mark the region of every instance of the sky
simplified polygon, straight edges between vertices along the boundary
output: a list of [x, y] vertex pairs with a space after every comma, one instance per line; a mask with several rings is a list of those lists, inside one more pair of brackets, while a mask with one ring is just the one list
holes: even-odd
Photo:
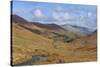
[[94, 5], [86, 5], [72, 4], [56, 3], [51, 3], [41, 2], [25, 1], [17, 1], [13, 0], [12, 5], [12, 14], [15, 14], [22, 17], [28, 21], [33, 22], [37, 22], [46, 24], [50, 24], [52, 23], [60, 25], [67, 24], [75, 25], [85, 27], [90, 29], [93, 30], [97, 29], [97, 7]]

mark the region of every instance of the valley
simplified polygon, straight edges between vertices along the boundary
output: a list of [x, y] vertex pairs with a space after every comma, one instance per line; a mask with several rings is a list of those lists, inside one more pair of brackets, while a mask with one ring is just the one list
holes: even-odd
[[[79, 62], [96, 61], [97, 59], [97, 32], [92, 33], [89, 35], [83, 34], [76, 31], [73, 31], [74, 29], [75, 28], [71, 29], [71, 31], [60, 26], [55, 24], [45, 24], [34, 22], [29, 22], [22, 18], [18, 16], [14, 15], [12, 17], [12, 65], [29, 65], [46, 64], [64, 63]], [[33, 57], [36, 57], [38, 60], [33, 59]]]

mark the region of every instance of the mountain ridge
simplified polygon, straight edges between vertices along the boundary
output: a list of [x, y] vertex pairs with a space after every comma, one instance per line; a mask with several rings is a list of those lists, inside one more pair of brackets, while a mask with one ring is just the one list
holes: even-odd
[[73, 32], [77, 32], [87, 35], [91, 34], [95, 31], [90, 31], [88, 28], [75, 25], [64, 24], [63, 26], [62, 24], [62, 28], [63, 28], [69, 31]]

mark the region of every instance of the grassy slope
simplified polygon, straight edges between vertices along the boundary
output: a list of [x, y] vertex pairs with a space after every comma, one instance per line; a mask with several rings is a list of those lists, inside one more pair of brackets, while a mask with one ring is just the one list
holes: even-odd
[[[95, 42], [92, 44], [96, 45], [96, 40], [94, 41], [92, 40], [94, 39], [96, 39], [96, 37], [94, 36], [94, 38], [93, 38], [93, 37], [89, 37], [90, 40], [89, 41], [89, 43], [82, 43], [86, 41], [84, 40], [87, 40], [88, 38], [84, 37], [86, 38], [82, 38], [82, 40], [80, 39], [78, 40], [77, 38], [76, 42], [68, 43], [58, 42], [60, 41], [56, 42], [57, 48], [54, 47], [54, 45], [52, 45], [52, 40], [46, 38], [40, 35], [38, 35], [27, 30], [17, 25], [13, 24], [13, 46], [12, 44], [13, 48], [13, 64], [17, 64], [22, 63], [32, 58], [30, 57], [33, 55], [43, 55], [48, 56], [48, 60], [46, 61], [41, 61], [35, 62], [35, 64], [39, 64], [52, 63], [57, 63], [72, 62], [87, 61], [95, 61], [96, 59], [96, 50], [95, 50], [96, 48], [88, 50], [89, 49], [85, 49], [81, 50], [80, 48], [84, 48], [84, 44], [87, 45], [91, 44], [91, 41], [92, 41]], [[92, 45], [88, 46], [91, 47], [91, 46]]]
[[[38, 35], [30, 32], [30, 31], [23, 29], [25, 28], [19, 27], [19, 26], [14, 24], [12, 28], [13, 28], [13, 34], [12, 32], [13, 37], [12, 35], [13, 39], [13, 63], [16, 63], [14, 64], [19, 63], [26, 60], [30, 58], [31, 55], [29, 56], [27, 55], [31, 54], [33, 54], [31, 53], [35, 51], [33, 50], [40, 49], [44, 49], [46, 47], [48, 49], [51, 47], [50, 44], [52, 42], [48, 39], [46, 39], [41, 36]], [[39, 48], [38, 46], [43, 46]], [[48, 46], [49, 44], [49, 47], [46, 46]]]

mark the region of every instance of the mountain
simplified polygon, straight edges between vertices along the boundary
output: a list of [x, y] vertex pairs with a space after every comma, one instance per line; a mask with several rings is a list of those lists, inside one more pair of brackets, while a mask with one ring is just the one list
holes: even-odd
[[[92, 34], [89, 36], [83, 36], [77, 37], [77, 33], [72, 32], [68, 32], [68, 30], [63, 29], [63, 28], [55, 24], [44, 24], [33, 22], [29, 22], [26, 20], [16, 15], [12, 15], [12, 46], [12, 54], [11, 58], [12, 62], [12, 65], [19, 65], [24, 64], [29, 65], [29, 63], [32, 64], [32, 65], [39, 64], [45, 64], [58, 63], [71, 62], [92, 61], [96, 61], [97, 55], [97, 50], [96, 52], [97, 45], [95, 44], [97, 44], [96, 40], [97, 36], [96, 31]], [[34, 61], [32, 57], [34, 56], [42, 56], [47, 57], [47, 60]], [[52, 38], [46, 38], [50, 36], [55, 36]], [[79, 28], [73, 27], [72, 28], [77, 30]], [[71, 30], [71, 28], [70, 28], [69, 30]], [[26, 63], [27, 61], [28, 63]]]
[[67, 25], [67, 30], [66, 30], [60, 26], [56, 24], [43, 24], [39, 22], [29, 22], [21, 17], [17, 15], [12, 15], [12, 20], [13, 22], [11, 23], [16, 24], [21, 27], [22, 27], [27, 30], [33, 33], [44, 36], [48, 38], [54, 38], [56, 35], [57, 39], [61, 39], [62, 36], [62, 40], [66, 38], [64, 37], [68, 37], [68, 40], [72, 40], [81, 36], [82, 36], [84, 35], [80, 33], [76, 33], [80, 30], [74, 27], [75, 26]]
[[92, 32], [87, 28], [79, 26], [72, 25], [66, 24], [62, 25], [61, 27], [69, 31], [73, 32], [77, 32], [81, 33], [85, 35], [91, 34]]
[[[40, 64], [40, 63], [44, 64], [48, 63], [47, 64], [53, 63], [68, 62], [77, 62], [81, 61], [79, 62], [86, 61], [96, 61], [97, 54], [96, 51], [97, 46], [96, 43], [96, 33], [88, 37], [82, 37], [73, 41], [70, 43], [64, 43], [60, 41], [56, 42], [55, 40], [55, 44], [57, 48], [55, 48], [52, 41], [54, 40], [50, 39], [47, 38], [32, 32], [22, 27], [17, 24], [13, 24], [12, 27], [12, 52], [13, 50], [12, 55], [12, 65], [22, 64], [28, 61], [33, 57], [31, 56], [44, 56], [48, 57], [48, 60], [44, 61], [44, 60], [34, 62], [33, 60], [32, 64]], [[26, 65], [28, 65], [27, 63]]]
[[48, 24], [36, 23], [33, 22], [33, 24], [41, 28], [45, 28], [51, 30], [65, 30], [63, 28], [56, 24]]
[[93, 33], [95, 33], [93, 34], [97, 33], [97, 28]]
[[36, 48], [40, 46], [40, 48], [43, 47], [41, 48], [45, 48], [45, 46], [47, 51], [48, 49], [52, 48], [51, 43], [52, 41], [51, 40], [44, 37], [35, 33], [33, 33], [30, 31], [22, 27], [17, 24], [13, 24], [12, 27], [12, 51], [13, 49], [12, 57], [12, 61], [13, 65], [16, 64], [18, 64], [26, 61], [30, 59], [32, 55], [32, 54], [36, 54], [36, 53], [40, 54], [43, 52], [39, 53], [41, 52], [37, 53], [39, 52], [33, 52], [36, 50], [38, 49]]
[[19, 26], [24, 28], [34, 33], [41, 34], [39, 35], [47, 36], [53, 34], [52, 32], [61, 33], [65, 32], [65, 29], [64, 29], [58, 25], [54, 24], [44, 24], [37, 22], [29, 22], [21, 17], [17, 15], [12, 15], [12, 18], [13, 24], [18, 24]]
[[14, 23], [22, 23], [25, 24], [23, 23], [28, 23], [28, 21], [21, 17], [17, 15], [11, 15], [11, 18]]
[[17, 15], [12, 15], [12, 20], [14, 23], [27, 24], [31, 26], [33, 25], [34, 27], [34, 25], [40, 28], [44, 28], [50, 30], [65, 30], [63, 28], [56, 24], [44, 24], [37, 22], [29, 22], [23, 18]]

